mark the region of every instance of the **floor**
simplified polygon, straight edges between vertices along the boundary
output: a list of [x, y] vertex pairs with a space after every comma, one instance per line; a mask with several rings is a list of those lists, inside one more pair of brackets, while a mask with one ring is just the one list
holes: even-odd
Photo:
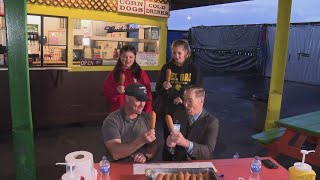
[[[252, 100], [252, 94], [260, 95], [267, 94], [269, 87], [269, 78], [265, 78], [261, 76], [253, 74], [210, 73], [205, 75], [204, 80], [206, 92], [205, 109], [220, 119], [220, 126], [218, 139], [218, 143], [215, 150], [215, 158], [219, 159], [224, 158], [232, 158], [237, 151], [241, 157], [265, 156], [267, 152], [251, 139], [251, 135], [257, 133], [255, 122], [257, 117], [261, 116], [265, 102]], [[57, 162], [64, 162], [65, 155], [73, 151], [83, 150], [91, 152], [94, 156], [94, 161], [98, 162], [104, 153], [104, 148], [101, 135], [101, 123], [96, 123], [92, 124], [79, 124], [67, 126], [60, 126], [43, 129], [36, 129], [34, 133], [35, 135], [35, 142], [37, 175], [37, 179], [58, 179], [65, 172], [65, 168], [53, 165]], [[292, 82], [285, 82], [283, 100], [281, 114], [282, 118], [304, 113], [315, 111], [320, 109], [320, 86], [310, 85]], [[12, 138], [11, 134], [1, 132], [0, 135], [0, 149], [1, 155], [0, 168], [0, 180], [15, 179], [15, 172], [13, 156]], [[280, 156], [277, 160], [281, 165], [287, 168], [293, 165], [297, 160], [288, 157]], [[156, 132], [159, 142], [163, 145], [162, 130], [161, 124], [158, 120]], [[314, 168], [319, 176], [320, 174], [319, 168]], [[161, 152], [156, 159], [161, 161]]]

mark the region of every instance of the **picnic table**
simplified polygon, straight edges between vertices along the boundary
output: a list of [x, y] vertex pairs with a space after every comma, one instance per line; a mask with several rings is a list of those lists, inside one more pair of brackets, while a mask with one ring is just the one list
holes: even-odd
[[[311, 153], [306, 156], [306, 162], [320, 167], [320, 111], [315, 111], [317, 112], [313, 112], [282, 119], [275, 123], [281, 127], [270, 131], [257, 134], [252, 136], [252, 137], [260, 142], [264, 147], [268, 148], [269, 152], [269, 156], [276, 158], [280, 154], [281, 154], [301, 160], [302, 158], [301, 150], [304, 144], [307, 142], [315, 145], [315, 152]], [[310, 148], [306, 150], [311, 150]]]

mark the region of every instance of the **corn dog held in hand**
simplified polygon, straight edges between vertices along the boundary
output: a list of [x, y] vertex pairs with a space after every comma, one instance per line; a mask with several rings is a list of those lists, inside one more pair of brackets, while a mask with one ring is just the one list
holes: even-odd
[[149, 115], [150, 125], [150, 129], [155, 129], [156, 123], [156, 114], [153, 110]]
[[165, 117], [166, 123], [170, 132], [172, 130], [174, 129], [173, 122], [171, 115], [167, 114]]

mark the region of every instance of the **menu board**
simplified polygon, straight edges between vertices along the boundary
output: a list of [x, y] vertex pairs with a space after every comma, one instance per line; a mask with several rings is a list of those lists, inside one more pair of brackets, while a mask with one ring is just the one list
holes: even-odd
[[158, 53], [150, 52], [138, 52], [136, 58], [137, 63], [141, 66], [158, 66], [159, 60], [158, 62], [159, 57], [159, 54]]

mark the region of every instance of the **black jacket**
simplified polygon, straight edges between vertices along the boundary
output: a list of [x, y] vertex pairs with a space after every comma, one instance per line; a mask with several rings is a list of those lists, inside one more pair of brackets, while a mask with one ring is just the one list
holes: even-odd
[[[173, 100], [178, 97], [182, 99], [184, 88], [190, 85], [196, 85], [201, 86], [202, 84], [202, 78], [199, 67], [196, 64], [192, 63], [191, 59], [186, 59], [186, 60], [183, 65], [184, 66], [179, 66], [175, 65], [173, 60], [172, 60], [163, 66], [161, 70], [159, 79], [158, 80], [156, 85], [156, 89], [157, 95], [158, 95], [163, 98], [162, 103], [162, 107], [161, 109], [165, 111], [165, 114], [170, 113], [168, 114], [172, 114], [177, 108], [177, 106], [173, 104]], [[168, 91], [163, 88], [163, 84], [166, 80], [166, 73], [167, 69], [171, 69], [172, 75], [171, 73], [171, 78], [170, 82], [172, 85], [172, 89], [171, 87]], [[183, 105], [178, 105], [181, 106]], [[169, 108], [169, 113], [168, 111]]]

